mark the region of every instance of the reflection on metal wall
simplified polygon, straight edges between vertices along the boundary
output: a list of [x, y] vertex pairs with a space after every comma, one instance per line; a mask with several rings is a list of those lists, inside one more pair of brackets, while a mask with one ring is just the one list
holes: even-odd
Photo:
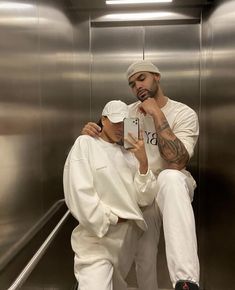
[[[1, 150], [0, 195], [0, 267], [3, 268], [17, 249], [14, 247], [24, 239], [25, 235], [54, 202], [63, 197], [62, 178], [63, 167], [67, 153], [80, 129], [79, 121], [83, 120], [85, 104], [80, 108], [76, 98], [78, 94], [86, 96], [90, 88], [79, 85], [89, 78], [88, 71], [89, 67], [88, 58], [83, 52], [90, 53], [85, 46], [79, 56], [79, 47], [73, 45], [79, 40], [79, 44], [86, 36], [77, 29], [74, 33], [74, 28], [81, 19], [77, 18], [76, 22], [72, 24], [67, 15], [68, 11], [62, 5], [63, 1], [24, 1], [17, 0], [0, 2], [0, 98], [0, 146]], [[0, 274], [0, 283], [2, 288], [7, 278], [7, 272], [3, 278]], [[86, 109], [89, 113], [89, 102]], [[83, 89], [83, 94], [78, 90]], [[86, 44], [89, 48], [89, 40]]]
[[[93, 98], [92, 102], [94, 109], [98, 107], [94, 104], [99, 104], [99, 109], [103, 108], [100, 100], [104, 103], [111, 98], [121, 98], [129, 102], [135, 101], [133, 97], [127, 89], [125, 75], [125, 70], [132, 61], [144, 58], [153, 60], [160, 68], [163, 76], [162, 81], [166, 94], [173, 97], [179, 101], [183, 101], [197, 111], [199, 110], [199, 79], [200, 35], [200, 25], [188, 25], [176, 25], [172, 26], [164, 25], [148, 27], [140, 27], [136, 26], [124, 27], [93, 27], [92, 31], [91, 46], [93, 59], [92, 64], [92, 88]], [[106, 96], [109, 91], [111, 96]]]
[[201, 130], [202, 134], [201, 139], [201, 156], [200, 160], [201, 170], [201, 182], [200, 187], [201, 195], [201, 229], [200, 242], [203, 246], [202, 259], [202, 271], [205, 290], [230, 290], [234, 289], [235, 279], [234, 275], [235, 271], [235, 265], [234, 261], [235, 251], [235, 216], [234, 212], [235, 194], [235, 176], [234, 163], [235, 155], [234, 151], [235, 145], [235, 133], [234, 129], [235, 117], [235, 96], [234, 98], [235, 86], [234, 78], [235, 70], [235, 1], [218, 1], [217, 6], [208, 14], [203, 16], [203, 23], [202, 46], [203, 50], [202, 69], [202, 95]]
[[[125, 76], [125, 72], [128, 66], [132, 61], [144, 58], [149, 59], [159, 66], [162, 76], [162, 86], [165, 93], [171, 98], [185, 103], [190, 106], [198, 112], [200, 100], [200, 74], [200, 24], [188, 25], [181, 24], [172, 26], [170, 25], [149, 26], [115, 27], [93, 27], [91, 40], [92, 66], [91, 78], [92, 80], [92, 101], [91, 105], [94, 119], [98, 119], [99, 114], [103, 106], [108, 100], [115, 99], [121, 99], [129, 103], [136, 101], [130, 92]], [[159, 269], [158, 278], [160, 287], [164, 288], [171, 287], [165, 261], [164, 251], [159, 251]], [[194, 174], [198, 169], [198, 158], [196, 153], [191, 165], [194, 170]]]
[[92, 102], [91, 106], [92, 110], [92, 116], [93, 120], [97, 120], [105, 103], [112, 99], [121, 99], [129, 103], [135, 100], [128, 89], [128, 84], [125, 76], [125, 72], [129, 64], [134, 60], [143, 58], [143, 27], [138, 27], [93, 27], [91, 37], [92, 68], [91, 74], [92, 90]]
[[83, 12], [77, 12], [72, 15], [73, 20], [74, 54], [74, 62], [73, 85], [73, 100], [74, 120], [73, 133], [74, 139], [78, 136], [83, 126], [86, 122], [91, 120], [91, 84], [90, 75], [91, 67], [90, 44], [90, 28], [89, 13]]
[[[121, 99], [129, 103], [134, 101], [125, 78], [125, 70], [133, 60], [145, 58], [154, 61], [162, 71], [162, 86], [166, 95], [189, 105], [199, 112], [201, 132], [200, 141], [200, 154], [196, 154], [191, 164], [194, 174], [200, 167], [199, 184], [196, 202], [202, 289], [213, 290], [232, 290], [234, 286], [234, 244], [235, 239], [234, 226], [235, 217], [233, 207], [234, 201], [234, 132], [233, 127], [234, 119], [235, 22], [235, 1], [215, 1], [216, 5], [211, 11], [204, 10], [202, 25], [196, 24], [185, 25], [177, 23], [164, 25], [123, 25], [114, 27], [94, 25], [90, 20], [91, 12], [67, 10], [66, 4], [76, 1], [52, 0], [31, 1], [31, 0], [0, 1], [0, 146], [1, 150], [0, 191], [0, 268], [8, 260], [15, 245], [56, 200], [62, 198], [62, 171], [66, 156], [74, 140], [79, 134], [84, 123], [89, 120], [97, 120], [105, 102], [111, 99]], [[39, 287], [43, 284], [50, 288], [53, 278], [47, 285], [40, 271], [35, 273], [34, 279], [27, 283]], [[161, 286], [169, 287], [167, 270], [160, 265], [159, 280]], [[9, 278], [5, 272], [3, 277], [0, 272], [0, 285]], [[202, 39], [199, 38], [202, 27]], [[200, 40], [202, 51], [200, 55]]]
[[166, 95], [175, 99], [175, 100], [184, 102], [198, 112], [199, 108], [199, 97], [200, 89], [199, 85], [200, 63], [200, 24], [195, 24], [191, 25], [187, 24], [182, 24], [178, 25], [164, 25], [156, 27], [146, 27], [145, 38], [145, 58], [155, 61], [161, 70], [162, 76], [161, 82]]
[[[40, 213], [41, 209], [41, 193], [40, 178], [41, 166], [39, 150], [40, 150], [40, 107], [38, 61], [38, 39], [36, 27], [36, 19], [37, 11], [35, 5], [26, 2], [23, 4], [19, 1], [14, 7], [12, 2], [5, 1], [4, 5], [0, 5], [0, 34], [2, 40], [0, 44], [0, 85], [1, 89], [0, 98], [0, 146], [1, 150], [0, 197], [0, 208], [1, 222], [0, 229], [1, 233], [0, 248], [0, 256], [3, 257], [14, 243], [18, 240]], [[18, 12], [22, 10], [22, 14]], [[27, 205], [30, 204], [31, 208]]]

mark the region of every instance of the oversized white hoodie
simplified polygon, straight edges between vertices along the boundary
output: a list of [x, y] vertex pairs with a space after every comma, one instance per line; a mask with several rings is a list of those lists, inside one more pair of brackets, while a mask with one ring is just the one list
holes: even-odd
[[138, 163], [133, 154], [127, 151], [117, 144], [108, 143], [103, 140], [84, 135], [78, 137], [67, 158], [64, 169], [64, 191], [66, 204], [75, 218], [79, 221], [79, 227], [84, 229], [94, 236], [101, 238], [107, 233], [110, 225], [116, 224], [119, 217], [135, 221], [142, 230], [146, 230], [147, 227], [139, 206], [146, 206], [151, 204], [155, 198], [156, 190], [156, 178], [150, 170], [144, 175], [140, 174], [138, 170]]

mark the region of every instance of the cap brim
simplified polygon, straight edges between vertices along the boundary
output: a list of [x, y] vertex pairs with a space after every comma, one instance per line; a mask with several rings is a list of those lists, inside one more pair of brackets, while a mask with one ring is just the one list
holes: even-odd
[[116, 123], [123, 122], [123, 121], [125, 117], [126, 116], [120, 117], [122, 116], [107, 116], [108, 118], [112, 123]]

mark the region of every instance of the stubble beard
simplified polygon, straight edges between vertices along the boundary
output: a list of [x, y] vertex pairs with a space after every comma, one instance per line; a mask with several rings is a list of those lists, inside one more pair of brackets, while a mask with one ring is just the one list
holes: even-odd
[[[158, 91], [158, 87], [157, 85], [153, 85], [153, 88], [149, 89], [144, 89], [142, 92], [142, 94], [137, 93], [137, 96], [135, 96], [139, 99], [138, 100], [142, 102], [149, 98], [156, 98]], [[144, 94], [143, 92], [144, 90]]]

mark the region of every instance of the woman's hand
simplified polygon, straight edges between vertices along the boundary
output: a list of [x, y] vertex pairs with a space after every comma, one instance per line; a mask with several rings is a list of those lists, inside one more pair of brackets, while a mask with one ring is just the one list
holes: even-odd
[[135, 156], [136, 158], [139, 162], [139, 170], [141, 174], [146, 174], [148, 170], [148, 161], [144, 143], [143, 134], [143, 132], [141, 132], [140, 137], [139, 139], [135, 138], [131, 133], [128, 134], [128, 138], [126, 140], [134, 147], [130, 149], [129, 149]]

